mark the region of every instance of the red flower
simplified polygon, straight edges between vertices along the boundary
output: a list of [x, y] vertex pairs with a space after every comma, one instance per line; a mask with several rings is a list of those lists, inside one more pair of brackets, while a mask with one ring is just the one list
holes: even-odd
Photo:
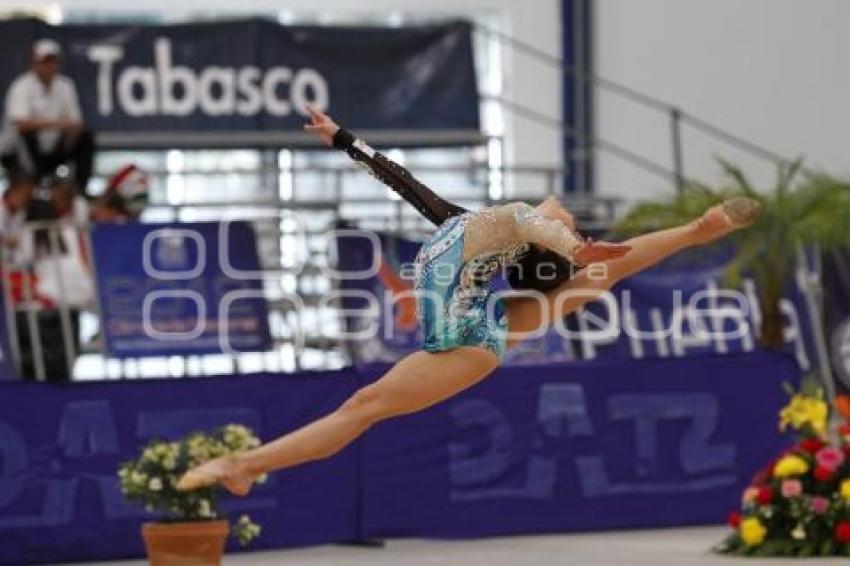
[[826, 482], [832, 479], [834, 471], [819, 465], [814, 468], [813, 474], [816, 479], [821, 482]]
[[736, 530], [739, 526], [742, 518], [740, 512], [734, 511], [728, 515], [727, 520], [727, 524]]
[[774, 492], [772, 488], [768, 486], [763, 486], [759, 488], [756, 498], [757, 503], [763, 505], [769, 504], [772, 500], [774, 496]]
[[834, 532], [836, 540], [842, 543], [846, 543], [850, 542], [850, 522], [844, 521], [839, 523], [835, 526], [835, 530]]
[[800, 442], [798, 446], [800, 449], [813, 455], [826, 445], [824, 442], [816, 438], [809, 438]]

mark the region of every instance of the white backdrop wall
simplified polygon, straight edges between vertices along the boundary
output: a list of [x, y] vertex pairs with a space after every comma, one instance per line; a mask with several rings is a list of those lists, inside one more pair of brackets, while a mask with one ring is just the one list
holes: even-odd
[[[850, 2], [841, 0], [595, 0], [595, 66], [599, 74], [670, 102], [786, 156], [807, 155], [808, 164], [838, 174], [850, 174], [848, 143], [850, 135], [850, 71], [847, 64], [850, 42], [846, 29], [850, 16]], [[661, 117], [616, 97], [596, 91], [596, 125], [599, 136], [621, 143], [667, 166], [670, 162], [668, 123]], [[715, 141], [685, 129], [685, 173], [713, 182], [719, 178], [712, 154], [726, 155], [746, 168], [763, 184], [772, 178], [770, 168]], [[597, 161], [597, 187], [606, 194], [618, 194], [628, 198], [647, 198], [663, 193], [665, 182], [603, 153]]]
[[[531, 0], [524, 2], [513, 0], [242, 0], [152, 0], [128, 4], [112, 0], [66, 0], [58, 2], [35, 0], [0, 0], [0, 10], [21, 7], [32, 9], [42, 8], [56, 17], [78, 14], [97, 15], [107, 18], [122, 15], [143, 18], [147, 15], [162, 16], [167, 21], [182, 21], [225, 14], [238, 15], [277, 14], [286, 11], [302, 14], [326, 14], [318, 21], [332, 23], [336, 20], [345, 21], [345, 15], [397, 13], [442, 17], [487, 16], [496, 19], [503, 30], [547, 52], [560, 55], [561, 46], [560, 0]], [[561, 116], [561, 81], [559, 72], [523, 55], [504, 50], [504, 77], [505, 97], [555, 117]], [[507, 164], [553, 166], [560, 166], [563, 161], [561, 138], [557, 131], [508, 115], [505, 123], [506, 137], [505, 160]], [[516, 196], [533, 195], [543, 190], [543, 182], [537, 182], [534, 187], [518, 182], [507, 187]]]

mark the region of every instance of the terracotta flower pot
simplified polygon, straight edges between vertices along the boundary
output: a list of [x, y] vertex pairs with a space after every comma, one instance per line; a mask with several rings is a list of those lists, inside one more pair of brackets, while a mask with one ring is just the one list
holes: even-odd
[[145, 523], [142, 528], [142, 535], [146, 546], [150, 566], [220, 566], [226, 540], [229, 533], [229, 525], [227, 521], [201, 521], [197, 522], [163, 523]]

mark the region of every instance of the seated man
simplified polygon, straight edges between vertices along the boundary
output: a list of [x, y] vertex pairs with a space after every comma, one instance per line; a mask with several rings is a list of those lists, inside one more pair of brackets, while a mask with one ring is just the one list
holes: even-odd
[[39, 180], [53, 176], [58, 166], [64, 164], [72, 166], [74, 182], [83, 195], [92, 170], [94, 143], [92, 135], [85, 130], [76, 90], [72, 81], [67, 77], [59, 74], [61, 51], [59, 44], [49, 39], [42, 39], [35, 43], [32, 50], [31, 70], [17, 78], [10, 86], [6, 96], [5, 111], [7, 142], [1, 160], [11, 175], [27, 174]]

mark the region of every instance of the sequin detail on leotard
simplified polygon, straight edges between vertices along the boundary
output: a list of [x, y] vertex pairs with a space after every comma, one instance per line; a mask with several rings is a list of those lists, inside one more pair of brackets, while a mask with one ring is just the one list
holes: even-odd
[[416, 285], [419, 315], [423, 338], [423, 349], [433, 352], [449, 350], [462, 346], [477, 346], [487, 348], [501, 358], [505, 353], [507, 328], [507, 315], [503, 299], [495, 297], [491, 285], [492, 279], [501, 266], [511, 262], [528, 247], [524, 243], [514, 243], [499, 251], [479, 255], [465, 262], [463, 258], [466, 225], [474, 213], [467, 213], [448, 220], [420, 250], [416, 260]]

